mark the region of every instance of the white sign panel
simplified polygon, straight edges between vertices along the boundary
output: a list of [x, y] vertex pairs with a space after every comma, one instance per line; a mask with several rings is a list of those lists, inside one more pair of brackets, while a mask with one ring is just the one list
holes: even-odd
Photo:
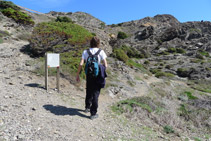
[[59, 54], [47, 53], [47, 66], [50, 67], [59, 67], [60, 65], [60, 55]]

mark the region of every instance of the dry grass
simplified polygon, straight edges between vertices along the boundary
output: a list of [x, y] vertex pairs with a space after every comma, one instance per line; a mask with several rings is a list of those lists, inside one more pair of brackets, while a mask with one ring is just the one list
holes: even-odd
[[[139, 97], [119, 102], [116, 106], [116, 110], [118, 110], [128, 118], [134, 121], [143, 123], [145, 125], [152, 128], [156, 126], [155, 125], [160, 127], [160, 130], [163, 130], [163, 134], [167, 133], [172, 134], [175, 136], [181, 135], [180, 136], [189, 134], [190, 136], [195, 134], [200, 135], [200, 138], [204, 138], [204, 135], [211, 132], [211, 117], [210, 119], [211, 111], [211, 104], [210, 97], [198, 93], [193, 90], [190, 92], [188, 92], [186, 87], [182, 86], [179, 84], [156, 83], [151, 85], [151, 90], [153, 94], [148, 96], [143, 97]], [[185, 100], [177, 97], [182, 96], [186, 97]], [[169, 131], [166, 130], [169, 129]]]

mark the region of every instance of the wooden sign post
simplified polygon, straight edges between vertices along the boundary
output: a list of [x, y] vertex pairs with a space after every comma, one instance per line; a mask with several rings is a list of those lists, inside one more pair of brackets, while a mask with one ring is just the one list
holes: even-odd
[[56, 78], [57, 82], [57, 90], [59, 91], [60, 82], [59, 84], [60, 73], [60, 56], [59, 54], [51, 53], [46, 53], [45, 56], [46, 57], [45, 60], [45, 87], [48, 92], [48, 68], [53, 68], [53, 67], [55, 68], [56, 66], [57, 70], [57, 80]]

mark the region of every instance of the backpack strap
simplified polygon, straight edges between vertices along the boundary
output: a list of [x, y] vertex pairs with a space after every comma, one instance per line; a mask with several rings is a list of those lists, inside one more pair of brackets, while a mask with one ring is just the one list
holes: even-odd
[[92, 54], [88, 48], [87, 51], [87, 52], [90, 57]]
[[97, 55], [95, 56], [99, 55], [99, 54], [101, 51], [101, 49], [100, 49], [93, 55]]

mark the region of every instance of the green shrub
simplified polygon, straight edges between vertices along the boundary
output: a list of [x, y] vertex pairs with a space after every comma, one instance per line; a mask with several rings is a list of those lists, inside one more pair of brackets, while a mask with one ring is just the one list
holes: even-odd
[[203, 56], [209, 57], [209, 53], [205, 51], [201, 50], [200, 49], [199, 54], [201, 54]]
[[121, 32], [118, 32], [117, 38], [120, 39], [125, 39], [129, 36], [125, 33], [120, 31]]
[[111, 107], [113, 111], [117, 113], [117, 114], [121, 114], [128, 111], [131, 112], [132, 112], [133, 108], [136, 107], [140, 107], [145, 110], [149, 112], [152, 112], [153, 110], [147, 103], [147, 102], [143, 100], [145, 98], [141, 98], [141, 97], [139, 98], [134, 98], [121, 101]]
[[1, 31], [0, 29], [0, 37], [10, 36], [9, 32], [7, 31]]
[[172, 67], [172, 65], [166, 65], [165, 68], [167, 69], [171, 69]]
[[144, 62], [145, 65], [149, 65], [150, 63], [151, 62], [147, 60], [145, 61]]
[[137, 63], [131, 59], [129, 59], [126, 63], [127, 65], [131, 67], [135, 67], [141, 70], [145, 69], [144, 68], [142, 64]]
[[124, 44], [121, 48], [123, 51], [124, 49], [124, 51], [127, 55], [129, 58], [143, 58], [146, 56], [142, 54], [134, 48], [133, 47], [129, 47], [125, 45]]
[[177, 71], [178, 76], [183, 77], [188, 77], [189, 75], [189, 70], [188, 70], [184, 68], [178, 68]]
[[184, 49], [180, 48], [176, 48], [173, 47], [169, 48], [167, 49], [169, 50], [161, 52], [160, 54], [163, 55], [168, 55], [170, 53], [180, 53], [181, 54], [186, 53]]
[[96, 33], [90, 33], [94, 36], [96, 36]]
[[117, 27], [119, 25], [113, 24], [111, 25], [112, 29], [113, 27]]
[[168, 48], [168, 52], [171, 53], [176, 53], [176, 48], [171, 47], [173, 48]]
[[158, 72], [155, 73], [155, 77], [159, 77], [157, 78], [164, 77], [168, 77], [169, 78], [174, 77], [174, 74], [171, 73], [158, 71]]
[[82, 27], [76, 24], [64, 22], [44, 22], [46, 23], [41, 23], [39, 24], [35, 27], [30, 40], [30, 44], [32, 48], [33, 54], [37, 56], [41, 56], [45, 54], [44, 53], [48, 51], [60, 53], [69, 51], [70, 50], [77, 50], [81, 48], [87, 48], [88, 45], [90, 41], [93, 36], [89, 31]]
[[[36, 27], [35, 28], [33, 33], [36, 33], [41, 35], [44, 34], [49, 34], [53, 35], [56, 34], [58, 35], [67, 37], [67, 41], [72, 44], [81, 44], [85, 43], [91, 39], [92, 35], [89, 31], [82, 27], [76, 24], [63, 22], [50, 22], [46, 23], [42, 23], [40, 24]], [[51, 35], [50, 37], [52, 37]]]
[[114, 57], [115, 57], [121, 61], [125, 62], [126, 63], [127, 62], [129, 58], [125, 52], [123, 51], [125, 50], [119, 49], [115, 49], [113, 52]]
[[106, 25], [104, 22], [103, 22], [101, 23], [100, 24], [101, 27], [99, 28], [104, 29]]
[[163, 51], [158, 54], [160, 55], [169, 55], [169, 52], [165, 51]]
[[151, 68], [150, 71], [151, 73], [155, 74], [161, 71], [160, 69], [155, 68]]
[[56, 20], [54, 21], [59, 22], [61, 22], [74, 23], [71, 19], [65, 16], [64, 17], [58, 16]]
[[197, 97], [193, 96], [191, 92], [185, 91], [184, 93], [186, 94], [189, 100], [199, 99]]
[[174, 131], [172, 127], [168, 125], [167, 125], [163, 127], [165, 133], [169, 134], [170, 133], [174, 133]]
[[[113, 55], [113, 56], [117, 58], [116, 54], [116, 52], [120, 52], [124, 54], [122, 56], [128, 55], [126, 56], [129, 58], [143, 58], [146, 56], [142, 54], [134, 48], [123, 45], [122, 47], [118, 48], [114, 48]], [[119, 60], [123, 61], [123, 60], [118, 58]]]
[[4, 1], [1, 0], [0, 3], [0, 11], [4, 9], [11, 8], [15, 10], [20, 10], [20, 8], [13, 3], [14, 2], [8, 1], [6, 1], [2, 0]]
[[176, 52], [179, 53], [183, 54], [187, 52], [183, 49], [181, 48], [176, 48]]
[[200, 138], [196, 137], [194, 137], [194, 141], [202, 141]]
[[[136, 97], [129, 99], [123, 100], [119, 102], [118, 102], [111, 107], [114, 112], [118, 114], [127, 113], [125, 112], [130, 112], [130, 114], [135, 114], [136, 114], [134, 110], [135, 108], [136, 110], [136, 107], [140, 107], [141, 108], [145, 111], [149, 113], [153, 112], [154, 113], [155, 111], [159, 111], [161, 109], [165, 109], [165, 105], [162, 103], [149, 97], [145, 97], [141, 96], [143, 97]], [[132, 112], [134, 111], [134, 113]]]
[[196, 54], [196, 58], [200, 59], [204, 59], [203, 55], [199, 54]]
[[33, 25], [35, 24], [31, 17], [27, 15], [27, 14], [17, 10], [11, 8], [7, 8], [3, 10], [2, 9], [2, 13], [6, 16], [13, 19], [14, 20], [18, 23], [26, 25]]

